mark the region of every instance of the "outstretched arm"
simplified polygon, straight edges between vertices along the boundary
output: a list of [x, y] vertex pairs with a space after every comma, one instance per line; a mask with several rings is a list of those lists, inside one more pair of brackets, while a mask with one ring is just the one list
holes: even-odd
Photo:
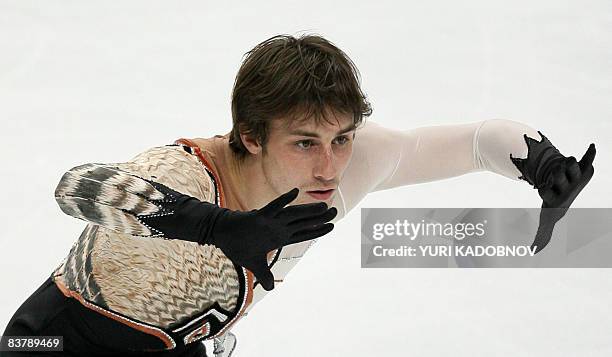
[[593, 175], [592, 161], [595, 155], [595, 147], [593, 143], [578, 163], [574, 157], [565, 157], [543, 136], [536, 130], [524, 124], [509, 120], [494, 119], [463, 124], [422, 127], [410, 130], [396, 130], [384, 127], [374, 122], [368, 122], [357, 132], [354, 145], [354, 152], [342, 186], [347, 207], [351, 208], [368, 192], [373, 192], [401, 186], [444, 179], [478, 171], [489, 171], [514, 180], [524, 180], [537, 189], [543, 201], [540, 227], [535, 243], [540, 251], [549, 240], [552, 229]]
[[510, 152], [515, 157], [527, 157], [527, 147], [522, 137], [523, 133], [530, 135], [538, 135], [536, 130], [522, 124], [505, 120], [490, 120], [461, 124], [422, 127], [408, 130], [399, 130], [385, 127], [374, 121], [369, 120], [357, 130], [353, 146], [353, 154], [340, 185], [347, 213], [353, 208], [369, 193], [407, 185], [434, 181], [453, 177], [472, 172], [487, 170], [517, 181], [521, 174], [509, 159]]
[[494, 119], [470, 123], [422, 127], [409, 130], [396, 130], [383, 127], [376, 123], [368, 123], [370, 130], [359, 133], [363, 139], [377, 144], [368, 145], [368, 161], [372, 163], [376, 157], [384, 157], [395, 163], [393, 172], [385, 172], [382, 163], [374, 166], [380, 166], [377, 177], [378, 181], [373, 191], [381, 190], [418, 183], [429, 182], [459, 176], [470, 172], [487, 171], [501, 175], [513, 180], [519, 180], [521, 173], [510, 159], [510, 155], [517, 158], [527, 158], [528, 149], [523, 138], [523, 134], [539, 139], [538, 131], [528, 126], [511, 120]]
[[[523, 179], [532, 184], [516, 163], [516, 159], [527, 159], [529, 148], [525, 140], [525, 135], [538, 141], [542, 140], [538, 131], [527, 125], [515, 121], [499, 119], [492, 119], [470, 123], [422, 127], [408, 130], [398, 130], [385, 127], [375, 122], [370, 121], [357, 131], [354, 146], [354, 154], [347, 171], [353, 174], [362, 171], [359, 175], [347, 175], [347, 180], [353, 180], [351, 186], [359, 185], [371, 192], [408, 185], [439, 180], [458, 176], [473, 172], [488, 171], [518, 181]], [[359, 180], [354, 180], [352, 176], [360, 176]], [[539, 162], [542, 158], [531, 158]]]

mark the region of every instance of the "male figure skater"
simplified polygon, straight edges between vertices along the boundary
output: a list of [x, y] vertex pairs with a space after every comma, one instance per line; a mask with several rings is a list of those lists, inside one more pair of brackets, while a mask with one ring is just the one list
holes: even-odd
[[[323, 37], [309, 35], [300, 37], [274, 36], [249, 51], [236, 77], [232, 99], [233, 128], [230, 133], [204, 138], [176, 140], [173, 144], [152, 148], [123, 163], [79, 165], [65, 173], [56, 188], [56, 199], [63, 212], [89, 222], [69, 253], [44, 284], [17, 310], [3, 335], [8, 336], [64, 336], [64, 351], [59, 355], [90, 356], [101, 355], [206, 356], [202, 338], [223, 341], [232, 325], [283, 279], [316, 238], [326, 235], [368, 193], [485, 170], [516, 180], [524, 180], [537, 189], [544, 202], [536, 244], [539, 251], [547, 244], [554, 226], [592, 176], [595, 147], [592, 143], [580, 161], [562, 155], [544, 135], [524, 124], [508, 120], [487, 120], [456, 125], [424, 127], [405, 131], [387, 128], [365, 119], [372, 111], [359, 85], [358, 73], [350, 58]], [[218, 343], [215, 354], [231, 354], [231, 345]]]

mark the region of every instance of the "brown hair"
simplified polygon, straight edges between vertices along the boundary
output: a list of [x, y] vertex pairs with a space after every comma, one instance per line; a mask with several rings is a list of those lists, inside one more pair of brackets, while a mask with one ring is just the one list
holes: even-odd
[[267, 141], [270, 120], [287, 117], [293, 120], [303, 120], [313, 117], [318, 125], [323, 119], [329, 122], [326, 113], [337, 113], [352, 114], [354, 123], [358, 127], [366, 117], [372, 114], [371, 106], [361, 89], [359, 73], [355, 65], [346, 54], [329, 41], [317, 35], [304, 35], [298, 38], [287, 35], [278, 35], [263, 41], [247, 53], [236, 77], [232, 94], [232, 114], [233, 124], [229, 145], [241, 160], [249, 154], [240, 137], [240, 133], [250, 135], [257, 139], [264, 148]]

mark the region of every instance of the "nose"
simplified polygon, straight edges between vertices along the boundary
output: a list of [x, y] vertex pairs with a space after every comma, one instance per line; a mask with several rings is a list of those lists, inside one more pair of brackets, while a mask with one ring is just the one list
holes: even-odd
[[335, 160], [333, 151], [330, 147], [320, 151], [322, 152], [317, 156], [317, 161], [315, 165], [314, 171], [314, 175], [318, 180], [327, 182], [328, 181], [333, 181], [336, 175]]

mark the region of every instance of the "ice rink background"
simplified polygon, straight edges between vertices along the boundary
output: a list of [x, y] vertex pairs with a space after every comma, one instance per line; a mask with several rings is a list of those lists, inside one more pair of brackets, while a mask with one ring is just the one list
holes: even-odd
[[[86, 224], [61, 213], [52, 195], [63, 172], [85, 162], [124, 162], [147, 148], [169, 143], [180, 137], [207, 137], [228, 132], [231, 126], [229, 103], [232, 84], [243, 54], [259, 42], [275, 34], [305, 32], [322, 34], [343, 49], [362, 71], [363, 87], [375, 108], [371, 120], [400, 129], [502, 118], [523, 122], [543, 132], [566, 155], [581, 157], [590, 142], [596, 142], [595, 177], [574, 203], [574, 207], [610, 207], [612, 202], [612, 124], [612, 4], [608, 1], [465, 1], [357, 2], [353, 1], [181, 2], [142, 1], [98, 2], [0, 0], [0, 107], [2, 151], [0, 260], [2, 289], [0, 296], [0, 333], [16, 309], [60, 263]], [[372, 194], [312, 248], [285, 281], [232, 330], [238, 337], [236, 356], [582, 356], [609, 356], [612, 352], [612, 271], [604, 269], [389, 269], [367, 270], [360, 268], [360, 207], [538, 207], [542, 200], [525, 182], [515, 182], [491, 173], [479, 173]]]

